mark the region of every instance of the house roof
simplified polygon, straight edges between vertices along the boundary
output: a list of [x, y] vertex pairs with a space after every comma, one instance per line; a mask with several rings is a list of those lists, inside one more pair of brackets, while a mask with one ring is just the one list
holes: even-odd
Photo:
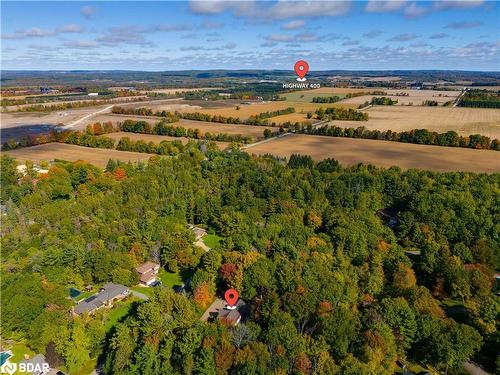
[[159, 268], [159, 264], [149, 261], [147, 261], [136, 268], [136, 271], [141, 274], [145, 273], [155, 268]]
[[150, 271], [140, 274], [139, 278], [141, 282], [146, 283], [151, 280], [155, 278], [156, 278], [157, 273], [154, 271], [150, 270]]
[[241, 318], [241, 315], [236, 309], [232, 310], [222, 309], [218, 311], [218, 319], [224, 322], [226, 322], [230, 324], [237, 324]]
[[74, 309], [75, 313], [80, 314], [87, 312], [91, 312], [103, 306], [104, 304], [113, 299], [128, 292], [128, 288], [122, 285], [118, 284], [109, 283], [104, 285], [100, 292], [94, 295], [93, 295], [77, 304]]

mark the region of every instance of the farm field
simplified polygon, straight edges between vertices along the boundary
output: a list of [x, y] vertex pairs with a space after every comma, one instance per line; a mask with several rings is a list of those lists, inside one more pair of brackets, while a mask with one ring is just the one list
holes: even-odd
[[[226, 133], [232, 135], [239, 135], [255, 137], [263, 137], [263, 133], [266, 128], [275, 132], [276, 128], [265, 126], [235, 125], [237, 124], [226, 124], [211, 122], [198, 121], [181, 119], [178, 122], [169, 124], [175, 126], [181, 126], [188, 129], [200, 129], [203, 134], [209, 132], [214, 134], [219, 133]], [[103, 122], [111, 121], [115, 126], [118, 122], [122, 122], [128, 119], [146, 121], [153, 125], [160, 121], [160, 118], [156, 117], [140, 117], [132, 115], [122, 115], [105, 114], [97, 116], [90, 121], [87, 121], [87, 125], [98, 121]]]
[[444, 132], [453, 130], [462, 135], [480, 134], [492, 138], [500, 138], [500, 110], [496, 109], [449, 107], [428, 107], [396, 106], [375, 106], [366, 110], [369, 116], [368, 121], [359, 122], [347, 121], [334, 121], [329, 124], [344, 127], [353, 127], [364, 126], [368, 129], [373, 130], [379, 130], [406, 131], [414, 129], [428, 129], [429, 131]]
[[360, 163], [384, 167], [398, 166], [404, 169], [413, 168], [444, 172], [453, 171], [476, 172], [484, 172], [489, 173], [500, 172], [500, 158], [497, 151], [422, 145], [372, 140], [328, 137], [324, 136], [298, 135], [294, 134], [280, 138], [248, 148], [247, 152], [251, 154], [271, 154], [282, 157], [289, 157], [293, 153], [298, 154], [309, 155], [316, 160], [321, 160], [327, 158], [335, 158], [344, 166], [354, 165]]
[[[105, 136], [113, 139], [117, 142], [123, 137], [127, 137], [134, 141], [141, 140], [146, 142], [150, 142], [159, 143], [163, 141], [179, 141], [184, 144], [188, 143], [192, 139], [185, 137], [179, 137], [167, 136], [151, 134], [143, 134], [127, 132], [118, 132], [114, 133], [103, 134]], [[229, 146], [230, 142], [215, 142], [221, 151]]]
[[308, 121], [313, 122], [318, 120], [312, 119], [307, 119], [307, 114], [303, 113], [293, 113], [289, 114], [278, 116], [273, 117], [268, 120], [273, 123], [280, 124], [287, 122], [301, 122]]
[[[425, 100], [432, 100], [438, 102], [440, 105], [446, 102], [451, 101], [456, 99], [460, 93], [460, 91], [449, 91], [427, 90], [381, 89], [387, 93], [387, 95], [379, 95], [382, 96], [389, 97], [393, 100], [398, 100], [397, 105], [407, 105], [411, 103], [415, 106], [421, 106]], [[366, 95], [342, 100], [342, 104], [354, 104], [359, 105], [371, 100], [374, 95]], [[407, 96], [398, 96], [397, 93], [405, 93], [410, 94]], [[366, 91], [372, 91], [367, 89]]]
[[102, 168], [105, 168], [109, 159], [119, 160], [125, 162], [131, 161], [132, 162], [146, 160], [155, 155], [151, 154], [122, 151], [106, 149], [92, 148], [74, 145], [59, 143], [49, 143], [46, 144], [6, 151], [6, 153], [17, 159], [20, 162], [31, 161], [37, 163], [41, 161], [50, 161], [57, 159], [71, 161], [83, 160]]
[[[212, 115], [220, 115], [226, 117], [237, 117], [241, 119], [247, 119], [251, 116], [259, 114], [259, 113], [268, 112], [285, 109], [289, 107], [295, 108], [296, 113], [302, 113], [313, 112], [320, 107], [342, 107], [342, 104], [336, 103], [312, 103], [296, 101], [290, 101], [277, 101], [248, 104], [238, 104], [239, 110], [236, 109], [236, 105], [224, 108], [207, 108], [197, 109], [196, 112], [204, 113]], [[190, 110], [182, 109], [181, 112], [190, 112]]]
[[87, 107], [79, 109], [73, 109], [51, 112], [50, 113], [44, 112], [28, 112], [6, 113], [0, 113], [1, 129], [17, 126], [48, 124], [56, 125], [58, 124], [62, 124], [66, 125], [85, 116], [107, 107], [105, 104], [100, 106], [92, 107]]
[[150, 108], [155, 111], [171, 111], [169, 112], [182, 111], [195, 112], [200, 109], [207, 108], [231, 108], [241, 104], [241, 100], [217, 100], [213, 101], [207, 100], [187, 100], [180, 98], [167, 99], [153, 100], [145, 102], [140, 102], [120, 104], [119, 106], [131, 108], [139, 108], [143, 107]]
[[153, 92], [167, 94], [174, 94], [178, 92], [183, 92], [200, 91], [215, 90], [219, 90], [222, 88], [218, 88], [214, 87], [214, 88], [203, 87], [201, 88], [174, 88], [156, 89], [146, 90], [149, 92]]
[[320, 97], [337, 96], [341, 98], [345, 98], [346, 94], [344, 93], [339, 93], [335, 94], [329, 93], [318, 93], [315, 88], [314, 90], [305, 90], [292, 92], [281, 95], [281, 97], [285, 97], [287, 101], [294, 101], [301, 102], [310, 103], [314, 97]]

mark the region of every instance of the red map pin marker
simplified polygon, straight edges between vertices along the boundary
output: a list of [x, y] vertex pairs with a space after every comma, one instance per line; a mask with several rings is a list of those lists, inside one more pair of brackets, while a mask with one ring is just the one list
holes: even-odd
[[298, 77], [297, 81], [306, 81], [305, 76], [308, 72], [309, 68], [309, 66], [307, 62], [303, 60], [300, 60], [296, 62], [294, 66], [295, 73], [297, 74], [299, 78]]
[[235, 306], [237, 301], [238, 301], [238, 293], [236, 290], [232, 289], [229, 289], [225, 292], [224, 297], [225, 299], [230, 308], [231, 307]]

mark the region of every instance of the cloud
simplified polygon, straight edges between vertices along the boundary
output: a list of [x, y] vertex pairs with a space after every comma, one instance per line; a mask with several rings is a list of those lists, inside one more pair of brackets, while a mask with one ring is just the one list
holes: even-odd
[[145, 47], [151, 47], [155, 45], [151, 42], [146, 40], [143, 34], [145, 31], [144, 29], [136, 26], [121, 26], [119, 27], [112, 27], [107, 30], [106, 33], [96, 39], [96, 41], [104, 45], [112, 47], [117, 46], [123, 44], [128, 44], [139, 45]]
[[62, 43], [63, 46], [67, 48], [76, 49], [92, 49], [97, 47], [98, 43], [94, 41], [78, 40], [67, 40]]
[[406, 5], [406, 1], [394, 1], [388, 0], [390, 1], [369, 0], [364, 9], [366, 12], [375, 13], [379, 13], [396, 11], [402, 8]]
[[422, 16], [426, 14], [427, 14], [428, 10], [427, 8], [418, 6], [416, 2], [413, 2], [408, 6], [404, 8], [403, 12], [404, 16], [408, 17], [409, 18], [414, 18]]
[[433, 35], [429, 36], [429, 39], [441, 39], [449, 37], [449, 35], [445, 33], [437, 33], [435, 34], [431, 34]]
[[227, 43], [219, 47], [216, 47], [216, 49], [221, 50], [232, 50], [236, 48], [237, 47], [236, 43], [230, 42], [231, 43]]
[[279, 2], [270, 9], [268, 17], [274, 19], [281, 19], [303, 17], [339, 16], [348, 13], [351, 9], [351, 3], [348, 1], [333, 1], [329, 2], [321, 1], [303, 1], [299, 2], [293, 1], [277, 1]]
[[269, 5], [265, 2], [245, 1], [231, 1], [209, 0], [207, 1], [190, 1], [190, 9], [193, 13], [202, 14], [218, 14], [228, 11], [232, 12], [235, 16], [251, 18], [262, 18], [270, 20], [278, 20], [291, 18], [310, 17], [339, 16], [348, 13], [351, 9], [351, 1], [292, 1], [280, 0], [272, 5]]
[[29, 29], [22, 30], [18, 30], [13, 33], [8, 33], [2, 34], [2, 39], [7, 40], [19, 40], [33, 38], [42, 38], [55, 36], [59, 34], [66, 33], [80, 33], [84, 31], [84, 29], [82, 26], [75, 24], [69, 24], [56, 28], [55, 30], [41, 29], [43, 28], [33, 27]]
[[360, 43], [360, 41], [354, 40], [347, 40], [349, 41], [344, 41], [342, 44], [342, 46], [350, 46], [359, 45]]
[[204, 47], [198, 46], [183, 46], [178, 49], [181, 51], [197, 51], [202, 49]]
[[272, 34], [265, 37], [265, 39], [269, 42], [291, 42], [294, 40], [293, 36], [289, 35], [277, 34]]
[[215, 51], [232, 50], [236, 48], [237, 47], [236, 43], [230, 42], [223, 45], [209, 48], [201, 46], [184, 46], [179, 48], [179, 50], [184, 52], [189, 51]]
[[224, 27], [224, 24], [218, 22], [208, 21], [210, 20], [206, 20], [202, 22], [201, 27], [205, 29], [220, 29]]
[[399, 34], [387, 40], [387, 41], [402, 42], [413, 40], [417, 38], [417, 35], [408, 33], [403, 33], [405, 34]]
[[96, 11], [97, 10], [93, 7], [89, 6], [84, 6], [80, 8], [80, 13], [87, 19], [91, 19], [95, 13]]
[[24, 30], [18, 30], [13, 33], [8, 33], [2, 34], [2, 39], [8, 40], [12, 40], [32, 38], [40, 38], [53, 36], [57, 34], [53, 31], [36, 27], [32, 27], [32, 28]]
[[479, 21], [462, 21], [460, 22], [452, 22], [445, 26], [445, 28], [450, 29], [468, 29], [475, 28], [479, 27], [483, 25], [483, 23]]
[[469, 0], [453, 1], [449, 0], [451, 1], [435, 1], [433, 4], [433, 9], [438, 10], [455, 9], [459, 9], [472, 8], [481, 6], [485, 3], [484, 0]]
[[149, 28], [143, 30], [140, 32], [172, 32], [187, 31], [192, 30], [194, 29], [193, 25], [189, 24], [157, 24], [159, 25], [154, 25], [149, 27]]
[[373, 30], [362, 34], [363, 37], [368, 38], [375, 38], [384, 34], [384, 31], [378, 30]]
[[318, 41], [319, 39], [319, 38], [316, 34], [308, 32], [304, 32], [295, 35], [295, 39], [296, 41], [307, 42], [311, 42]]
[[294, 20], [296, 21], [291, 21], [282, 25], [281, 28], [283, 30], [295, 30], [300, 28], [304, 26], [305, 24], [306, 23], [302, 20]]
[[253, 1], [241, 2], [233, 1], [211, 0], [205, 0], [203, 1], [190, 1], [189, 5], [190, 9], [193, 13], [202, 14], [217, 14], [232, 10], [235, 14], [240, 15], [246, 10], [254, 9], [255, 5]]
[[65, 25], [56, 29], [58, 31], [56, 32], [65, 33], [82, 33], [84, 30], [85, 29], [81, 26], [77, 24], [68, 24], [66, 25]]

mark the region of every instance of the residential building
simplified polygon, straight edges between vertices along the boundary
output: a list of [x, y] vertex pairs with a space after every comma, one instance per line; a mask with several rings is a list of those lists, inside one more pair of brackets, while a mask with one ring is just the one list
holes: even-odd
[[78, 303], [73, 310], [74, 314], [81, 315], [85, 313], [92, 314], [99, 309], [103, 307], [112, 307], [114, 302], [122, 299], [129, 295], [129, 289], [125, 286], [118, 284], [108, 283], [103, 286], [99, 292]]
[[156, 263], [148, 261], [142, 264], [138, 267], [136, 269], [139, 275], [139, 279], [141, 284], [147, 286], [148, 286], [155, 282], [160, 268], [160, 265]]
[[229, 309], [222, 309], [218, 311], [218, 320], [223, 324], [227, 326], [236, 326], [241, 320], [241, 314], [235, 309], [227, 310]]

